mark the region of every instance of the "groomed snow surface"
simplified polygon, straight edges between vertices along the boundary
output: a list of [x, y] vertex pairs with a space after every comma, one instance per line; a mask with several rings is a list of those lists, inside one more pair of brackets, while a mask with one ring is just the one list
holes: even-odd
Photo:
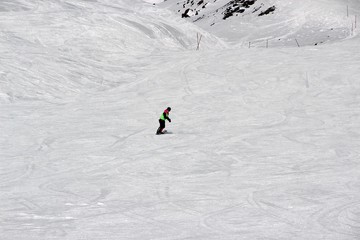
[[[358, 30], [345, 39], [317, 46], [262, 48], [235, 48], [174, 14], [150, 3], [136, 0], [96, 0], [90, 1], [68, 0], [47, 1], [14, 0], [0, 2], [0, 240], [70, 239], [74, 240], [165, 239], [238, 240], [303, 239], [360, 240], [360, 63]], [[155, 136], [159, 116], [167, 106], [172, 106], [171, 121], [166, 126], [170, 134]], [[199, 51], [195, 51], [197, 32], [203, 35]], [[350, 5], [352, 15], [360, 5]], [[328, 0], [329, 4], [337, 4], [343, 1]]]

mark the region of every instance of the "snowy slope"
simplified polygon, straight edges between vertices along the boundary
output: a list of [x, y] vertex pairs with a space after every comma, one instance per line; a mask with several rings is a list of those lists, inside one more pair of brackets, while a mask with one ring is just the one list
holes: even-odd
[[[93, 1], [0, 1], [0, 240], [79, 239], [204, 239], [303, 239], [356, 240], [360, 238], [360, 161], [360, 75], [359, 34], [345, 40], [319, 46], [275, 48], [232, 48], [199, 28], [150, 2], [97, 0]], [[172, 106], [171, 123], [167, 123], [168, 135], [155, 136], [159, 116], [166, 106]], [[196, 32], [204, 35], [200, 51], [196, 51]]]
[[139, 65], [144, 65], [144, 59], [151, 53], [155, 54], [163, 50], [196, 49], [196, 34], [200, 33], [205, 36], [201, 48], [223, 48], [223, 44], [218, 40], [190, 23], [173, 18], [169, 12], [152, 8], [143, 9], [143, 1], [121, 1], [115, 4], [110, 1], [104, 1], [96, 3], [85, 1], [64, 1], [44, 2], [23, 1], [10, 3], [1, 2], [2, 15], [0, 24], [1, 34], [2, 57], [3, 61], [0, 67], [0, 72], [7, 81], [0, 82], [0, 101], [13, 101], [18, 98], [44, 99], [50, 96], [55, 100], [63, 95], [75, 95], [80, 91], [90, 91], [94, 89], [107, 89], [134, 81]]
[[[306, 0], [302, 1], [292, 0], [239, 0], [235, 1], [223, 0], [169, 0], [159, 5], [163, 7], [168, 8], [175, 12], [180, 16], [187, 18], [208, 31], [237, 45], [247, 45], [251, 41], [253, 46], [258, 47], [297, 46], [296, 38], [301, 46], [320, 44], [337, 41], [352, 36], [352, 25], [355, 21], [354, 16], [360, 13], [358, 7], [358, 1], [325, 0], [317, 1]], [[349, 7], [349, 16], [347, 16], [347, 7]]]

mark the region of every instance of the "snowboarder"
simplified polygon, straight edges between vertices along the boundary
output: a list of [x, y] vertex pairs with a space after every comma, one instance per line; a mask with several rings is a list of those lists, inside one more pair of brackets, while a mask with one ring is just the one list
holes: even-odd
[[157, 130], [156, 134], [158, 135], [159, 134], [164, 134], [166, 131], [167, 130], [163, 131], [165, 127], [165, 120], [169, 120], [167, 121], [171, 122], [171, 119], [168, 117], [171, 110], [171, 108], [169, 107], [166, 108], [160, 117], [159, 121], [160, 125], [158, 129]]

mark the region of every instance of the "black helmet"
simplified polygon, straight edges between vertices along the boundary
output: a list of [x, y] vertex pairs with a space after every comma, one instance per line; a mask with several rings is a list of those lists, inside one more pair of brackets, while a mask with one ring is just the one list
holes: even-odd
[[167, 107], [167, 110], [170, 111], [171, 111], [171, 107]]

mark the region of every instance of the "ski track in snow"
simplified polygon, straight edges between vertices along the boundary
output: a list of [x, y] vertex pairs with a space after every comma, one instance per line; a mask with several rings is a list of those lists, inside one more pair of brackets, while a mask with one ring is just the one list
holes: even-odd
[[[127, 0], [117, 4], [107, 1], [64, 1], [40, 3], [21, 0], [0, 3], [0, 121], [0, 238], [4, 240], [17, 239], [291, 239], [360, 239], [360, 180], [359, 176], [360, 138], [360, 55], [355, 51], [359, 46], [359, 37], [319, 47], [264, 49], [228, 49], [219, 41], [214, 50], [215, 38], [204, 36], [203, 51], [194, 51], [197, 27], [189, 29], [187, 23], [174, 20], [168, 12], [144, 7], [140, 2]], [[168, 104], [172, 107], [172, 123], [165, 123], [171, 134], [156, 136], [157, 118]]]

